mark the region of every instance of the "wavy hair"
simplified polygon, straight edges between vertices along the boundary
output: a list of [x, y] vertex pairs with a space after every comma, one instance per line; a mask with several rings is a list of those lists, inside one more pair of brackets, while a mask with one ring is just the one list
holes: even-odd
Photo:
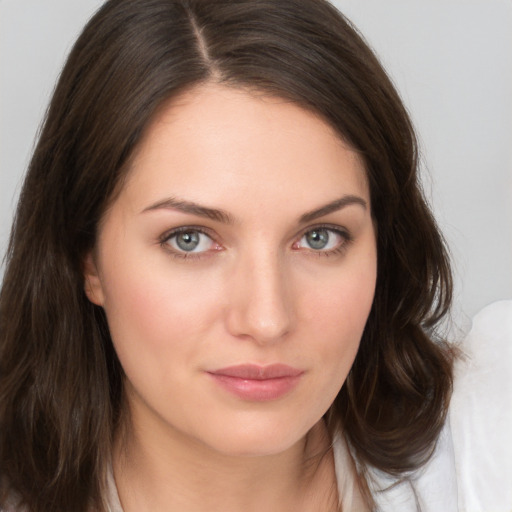
[[122, 183], [135, 148], [160, 107], [185, 89], [209, 81], [283, 97], [322, 116], [364, 160], [377, 232], [378, 272], [375, 299], [352, 370], [326, 417], [331, 430], [342, 428], [361, 467], [371, 466], [398, 476], [422, 466], [432, 452], [446, 414], [452, 383], [452, 351], [433, 335], [436, 324], [448, 311], [453, 286], [445, 245], [421, 191], [418, 175], [418, 150], [413, 128], [398, 94], [371, 50], [350, 23], [329, 2], [318, 0], [108, 0], [89, 22], [74, 46], [56, 86], [21, 192], [6, 258], [6, 268], [0, 296], [0, 468], [4, 502], [8, 489], [14, 489], [30, 511], [101, 509], [113, 438], [122, 412], [123, 372], [113, 348], [103, 310], [91, 304], [84, 295], [82, 260], [95, 244], [98, 223]]

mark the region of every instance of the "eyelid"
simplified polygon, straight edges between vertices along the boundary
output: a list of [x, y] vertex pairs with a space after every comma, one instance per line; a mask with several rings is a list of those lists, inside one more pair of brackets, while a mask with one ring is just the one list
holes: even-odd
[[184, 225], [186, 226], [181, 226], [169, 229], [162, 234], [158, 238], [160, 242], [164, 242], [170, 239], [171, 237], [184, 232], [195, 231], [206, 235], [213, 239], [214, 239], [211, 230], [203, 226], [189, 225]]
[[[223, 249], [221, 243], [217, 241], [218, 236], [210, 229], [203, 226], [191, 225], [186, 225], [173, 228], [166, 231], [158, 238], [159, 244], [172, 255], [179, 258], [198, 258], [207, 257], [210, 253], [218, 251]], [[295, 249], [315, 255], [327, 256], [341, 253], [346, 249], [349, 244], [353, 242], [354, 238], [348, 229], [339, 225], [324, 223], [322, 224], [316, 224], [303, 229], [293, 240], [292, 247], [299, 243], [302, 238], [311, 231], [323, 229], [334, 233], [344, 240], [336, 247], [327, 250], [301, 247]], [[216, 249], [197, 252], [180, 251], [170, 246], [168, 242], [172, 237], [185, 232], [197, 232], [209, 237], [216, 246]]]
[[298, 236], [294, 240], [293, 245], [297, 244], [305, 235], [312, 231], [323, 229], [333, 232], [338, 236], [340, 236], [344, 241], [334, 248], [325, 250], [309, 248], [299, 248], [296, 250], [302, 250], [311, 254], [327, 256], [335, 254], [338, 254], [346, 249], [349, 244], [353, 242], [354, 238], [350, 231], [350, 230], [341, 226], [326, 223], [309, 226], [302, 230]]
[[196, 232], [204, 235], [210, 238], [217, 248], [213, 251], [220, 250], [221, 244], [215, 239], [217, 238], [210, 229], [203, 227], [205, 226], [187, 225], [170, 229], [163, 233], [158, 239], [159, 244], [170, 254], [175, 257], [185, 259], [207, 257], [211, 250], [197, 252], [189, 251], [191, 252], [184, 251], [180, 251], [174, 248], [168, 243], [171, 238], [181, 233], [192, 232]]
[[311, 225], [303, 228], [295, 238], [296, 239], [300, 238], [309, 232], [321, 229], [329, 230], [346, 237], [352, 237], [349, 229], [344, 227], [337, 224], [323, 223]]

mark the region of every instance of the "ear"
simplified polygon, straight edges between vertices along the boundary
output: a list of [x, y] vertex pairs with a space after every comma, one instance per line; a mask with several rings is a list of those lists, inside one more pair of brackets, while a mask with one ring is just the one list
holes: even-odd
[[101, 281], [92, 250], [84, 258], [83, 264], [84, 284], [84, 291], [90, 302], [99, 306], [103, 306], [104, 304], [105, 298]]

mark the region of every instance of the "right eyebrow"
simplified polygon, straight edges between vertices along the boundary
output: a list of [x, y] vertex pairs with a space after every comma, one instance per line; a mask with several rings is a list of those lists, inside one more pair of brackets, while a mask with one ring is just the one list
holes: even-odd
[[143, 209], [141, 213], [162, 209], [177, 210], [186, 213], [195, 215], [226, 224], [234, 224], [234, 218], [228, 213], [223, 210], [206, 207], [194, 202], [182, 200], [174, 197], [168, 197], [157, 202]]

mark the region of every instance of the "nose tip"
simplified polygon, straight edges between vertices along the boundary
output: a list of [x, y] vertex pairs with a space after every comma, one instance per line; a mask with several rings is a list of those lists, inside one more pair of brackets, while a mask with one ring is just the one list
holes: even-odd
[[293, 326], [293, 307], [288, 288], [285, 275], [277, 265], [270, 269], [259, 269], [254, 266], [248, 272], [233, 279], [234, 284], [230, 293], [231, 299], [227, 316], [227, 323], [228, 331], [233, 335], [240, 338], [249, 338], [260, 344], [274, 343], [285, 338]]
[[284, 338], [288, 331], [288, 320], [287, 316], [276, 309], [270, 312], [262, 312], [254, 313], [254, 304], [250, 304], [249, 311], [245, 312], [245, 316], [239, 324], [237, 331], [237, 336], [248, 337], [261, 344], [266, 344], [276, 342]]

